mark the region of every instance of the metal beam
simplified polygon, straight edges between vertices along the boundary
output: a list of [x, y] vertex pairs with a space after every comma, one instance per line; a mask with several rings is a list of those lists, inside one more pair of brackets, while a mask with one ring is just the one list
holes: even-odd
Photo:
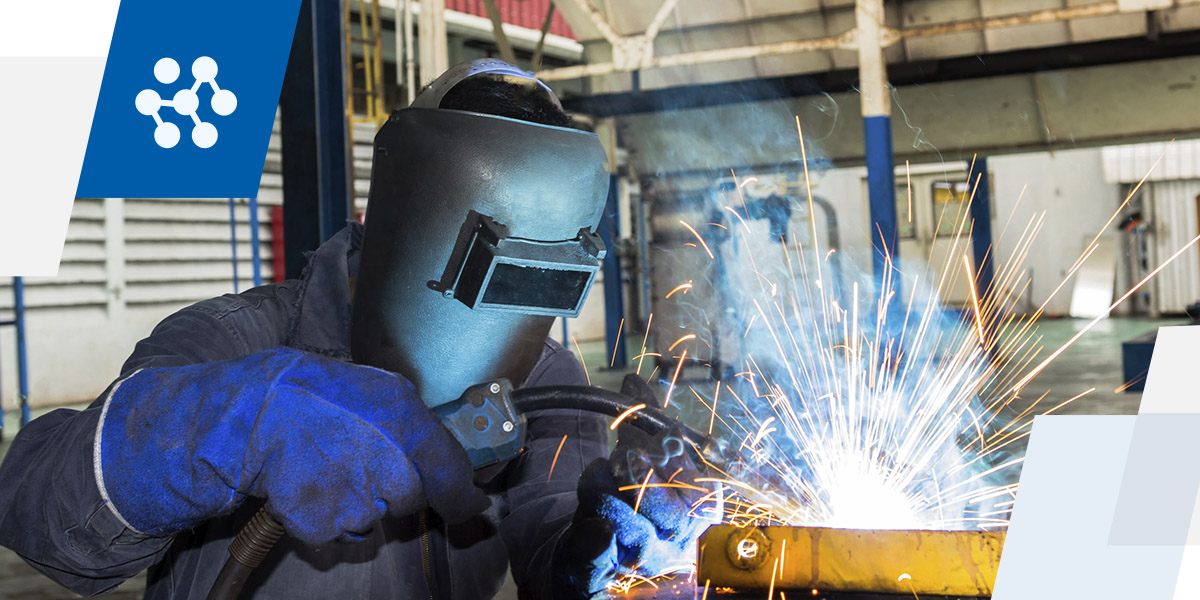
[[512, 46], [507, 37], [503, 29], [503, 20], [499, 10], [496, 5], [495, 0], [484, 0], [484, 4], [487, 15], [492, 24], [492, 30], [493, 36], [499, 48], [502, 59], [510, 64], [515, 65], [517, 60]]
[[[896, 87], [976, 78], [1047, 71], [1198, 55], [1200, 51], [1200, 31], [1164, 35], [1156, 41], [1140, 37], [1040, 48], [1016, 50], [979, 56], [922, 60], [888, 65], [889, 80]], [[750, 79], [642, 90], [638, 92], [619, 92], [564, 99], [564, 106], [569, 110], [599, 118], [665, 110], [676, 110], [843, 92], [857, 89], [857, 69], [842, 69], [814, 73]]]
[[569, 0], [569, 3], [579, 9], [587, 16], [591, 23], [610, 44], [617, 44], [621, 37], [608, 21], [604, 14], [589, 0]]
[[[896, 87], [893, 103], [905, 116], [892, 122], [890, 132], [895, 141], [895, 159], [914, 162], [970, 161], [972, 156], [1092, 146], [1200, 134], [1200, 89], [1189, 78], [1200, 70], [1200, 57], [1186, 57]], [[631, 168], [640, 173], [707, 172], [711, 169], [761, 167], [774, 168], [798, 161], [794, 115], [801, 117], [807, 139], [815, 141], [819, 156], [841, 166], [865, 164], [863, 120], [845, 117], [860, 112], [859, 93], [841, 93], [631, 115], [618, 119]], [[1055, 138], [1046, 138], [1042, 121], [1054, 122]], [[1034, 77], [1042, 83], [1042, 99], [1035, 90]], [[1039, 105], [1046, 117], [1038, 119]]]
[[306, 263], [304, 253], [313, 250], [343, 227], [349, 217], [352, 194], [344, 77], [342, 5], [339, 1], [303, 0], [280, 97], [286, 271], [289, 278], [299, 277]]
[[[617, 58], [619, 48], [635, 36], [618, 37], [617, 41], [609, 40], [614, 50], [614, 60], [547, 70], [539, 72], [539, 78], [548, 81], [576, 79], [583, 77], [599, 76], [641, 69], [687, 66], [836, 49], [857, 49], [858, 41], [854, 29], [839, 34], [820, 38], [689, 52], [663, 56], [649, 56], [635, 66]], [[880, 24], [880, 38], [884, 48], [905, 39], [976, 32], [992, 29], [1110, 15], [1120, 13], [1117, 1], [1104, 3], [1039, 11], [1021, 14], [935, 24], [899, 29]]]
[[546, 38], [553, 21], [553, 17], [555, 13], [555, 5], [553, 0], [547, 4], [547, 9], [540, 31], [540, 35], [532, 57], [531, 64], [533, 69], [539, 68], [542, 62], [543, 54]]
[[927, 595], [969, 597], [991, 596], [1006, 535], [1003, 531], [872, 530], [782, 526], [742, 527], [716, 524], [701, 535], [698, 544], [697, 582], [708, 582], [711, 588], [761, 589], [861, 593], [896, 594], [896, 598]]

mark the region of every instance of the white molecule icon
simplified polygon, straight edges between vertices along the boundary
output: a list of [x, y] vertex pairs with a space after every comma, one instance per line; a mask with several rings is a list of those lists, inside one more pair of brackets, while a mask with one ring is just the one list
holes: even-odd
[[[194, 124], [191, 134], [193, 143], [200, 148], [210, 148], [216, 143], [218, 135], [216, 127], [211, 123], [202, 121], [197, 113], [200, 103], [197, 92], [204, 83], [208, 83], [214, 92], [210, 102], [211, 110], [219, 116], [228, 116], [236, 110], [237, 99], [232, 91], [219, 88], [216, 82], [218, 67], [216, 61], [209, 57], [203, 56], [193, 62], [191, 71], [195, 80], [191, 88], [179, 89], [170, 100], [164, 100], [155, 90], [145, 89], [138, 93], [134, 104], [141, 114], [153, 117], [157, 125], [154, 134], [155, 142], [162, 148], [171, 148], [178, 144], [181, 134], [179, 128], [173, 123], [164, 121], [159, 114], [159, 108], [166, 106], [172, 107], [179, 115], [190, 117]], [[179, 64], [170, 57], [158, 60], [153, 69], [155, 77], [161, 84], [172, 84], [178, 79], [180, 72]]]

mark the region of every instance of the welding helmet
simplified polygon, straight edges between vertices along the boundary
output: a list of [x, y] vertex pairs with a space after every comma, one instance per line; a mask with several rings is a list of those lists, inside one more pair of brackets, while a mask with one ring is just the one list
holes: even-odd
[[519, 386], [537, 362], [555, 317], [577, 317], [607, 249], [596, 233], [606, 201], [609, 182], [606, 154], [596, 134], [487, 114], [439, 108], [442, 98], [459, 83], [478, 76], [524, 85], [560, 105], [553, 93], [533, 75], [501, 61], [488, 59], [457, 66], [426, 87], [409, 108], [396, 110], [376, 134], [361, 261], [355, 287], [351, 327], [351, 348], [354, 361], [396, 372], [410, 379], [431, 408], [457, 399], [468, 387], [503, 376]]

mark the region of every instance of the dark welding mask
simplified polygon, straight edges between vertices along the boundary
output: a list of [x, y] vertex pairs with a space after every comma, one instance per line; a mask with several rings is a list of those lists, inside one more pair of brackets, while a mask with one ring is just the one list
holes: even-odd
[[457, 399], [471, 385], [503, 377], [519, 385], [538, 359], [555, 317], [577, 317], [607, 250], [596, 233], [607, 198], [609, 178], [605, 151], [595, 134], [491, 115], [438, 108], [442, 97], [457, 84], [471, 77], [487, 77], [527, 85], [558, 103], [552, 92], [533, 76], [499, 60], [488, 59], [457, 66], [424, 89], [411, 107], [394, 112], [376, 135], [365, 232], [351, 322], [351, 345], [354, 361], [400, 373], [411, 380], [426, 403], [432, 407]]

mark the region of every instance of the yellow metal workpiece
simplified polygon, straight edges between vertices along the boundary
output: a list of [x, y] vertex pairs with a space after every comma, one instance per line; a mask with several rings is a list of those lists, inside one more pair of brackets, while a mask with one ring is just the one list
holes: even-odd
[[698, 582], [711, 582], [711, 586], [740, 589], [812, 589], [827, 591], [982, 597], [991, 597], [1005, 536], [1004, 532], [895, 530], [863, 530], [781, 526], [743, 527], [717, 525], [708, 529], [699, 539]]

